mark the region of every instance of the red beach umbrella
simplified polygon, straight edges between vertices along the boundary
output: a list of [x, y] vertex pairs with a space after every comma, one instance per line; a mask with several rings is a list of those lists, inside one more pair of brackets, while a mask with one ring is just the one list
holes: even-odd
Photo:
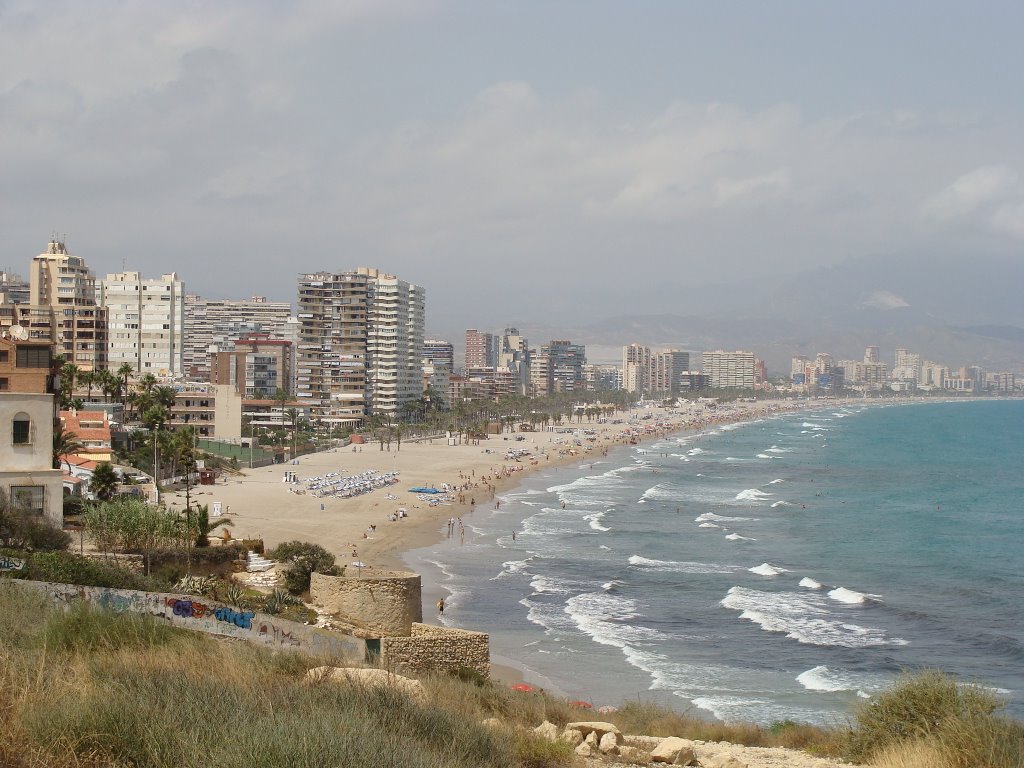
[[511, 685], [511, 690], [523, 692], [532, 692], [535, 690], [533, 686], [523, 683]]
[[584, 709], [593, 709], [593, 705], [587, 701], [578, 700], [578, 701], [569, 702], [569, 706], [573, 708]]

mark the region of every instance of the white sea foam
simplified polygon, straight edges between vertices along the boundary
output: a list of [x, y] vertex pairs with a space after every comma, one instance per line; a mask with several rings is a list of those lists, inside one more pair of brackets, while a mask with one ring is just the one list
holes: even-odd
[[799, 581], [799, 586], [809, 589], [813, 589], [815, 590], [822, 589], [823, 585], [819, 582], [809, 577], [804, 577]]
[[588, 521], [591, 529], [601, 532], [606, 532], [612, 530], [605, 526], [601, 525], [601, 521], [606, 513], [601, 512], [593, 515], [585, 515], [583, 519]]
[[782, 500], [774, 502], [769, 506], [772, 508], [776, 508], [782, 506], [792, 506], [792, 503]]
[[771, 485], [779, 484], [785, 482], [784, 479], [778, 478], [769, 482], [768, 484]]
[[671, 572], [697, 574], [707, 574], [734, 573], [741, 570], [742, 566], [713, 563], [664, 561], [633, 555], [628, 560], [629, 564], [649, 570], [663, 572]]
[[899, 638], [890, 638], [883, 630], [844, 622], [829, 611], [824, 596], [807, 592], [766, 592], [737, 586], [730, 589], [720, 604], [729, 609], [740, 611], [740, 618], [755, 623], [766, 631], [783, 633], [788, 637], [804, 644], [857, 648], [890, 645], [907, 645], [906, 641]]
[[787, 571], [787, 569], [775, 566], [774, 566], [766, 562], [760, 565], [747, 569], [750, 572], [758, 575], [770, 577], [778, 575]]
[[884, 688], [892, 681], [888, 678], [880, 675], [861, 673], [820, 665], [807, 670], [796, 677], [797, 682], [808, 690], [828, 692], [855, 691], [864, 697], [869, 697], [869, 692], [875, 692]]
[[759, 501], [770, 497], [773, 495], [754, 488], [752, 489], [747, 489], [742, 491], [735, 496], [735, 500], [746, 501]]
[[668, 637], [660, 631], [628, 623], [637, 617], [637, 606], [635, 600], [603, 592], [576, 595], [565, 602], [564, 611], [572, 620], [578, 629], [588, 635], [597, 643], [625, 649], [633, 644], [652, 644], [667, 641]]
[[745, 522], [757, 520], [755, 518], [722, 516], [712, 512], [704, 513], [693, 520], [698, 523], [711, 521], [720, 522]]
[[777, 459], [781, 457], [773, 456], [763, 453], [759, 453], [758, 455], [757, 453], [757, 458], [764, 459]]
[[704, 449], [697, 447], [695, 447], [688, 451], [688, 455], [693, 456], [705, 453]]
[[717, 525], [714, 523], [708, 522], [700, 523], [698, 527], [703, 528], [719, 528], [722, 527]]
[[791, 448], [780, 448], [776, 445], [774, 445], [765, 451], [767, 453], [788, 453], [794, 450]]
[[610, 591], [623, 584], [618, 580], [611, 580], [613, 581], [606, 582], [601, 585], [601, 588], [606, 591]]
[[756, 541], [756, 539], [751, 538], [740, 535], [736, 533], [732, 533], [725, 536], [726, 540], [737, 541]]
[[828, 592], [828, 596], [832, 599], [847, 604], [863, 604], [869, 600], [877, 601], [881, 597], [877, 595], [868, 595], [842, 587], [838, 587]]
[[537, 575], [531, 580], [530, 585], [533, 589], [535, 593], [560, 594], [569, 594], [571, 590], [568, 583], [563, 581], [542, 575]]
[[742, 459], [736, 457], [732, 457], [730, 456], [725, 458], [726, 461], [731, 461], [735, 462], [742, 461]]

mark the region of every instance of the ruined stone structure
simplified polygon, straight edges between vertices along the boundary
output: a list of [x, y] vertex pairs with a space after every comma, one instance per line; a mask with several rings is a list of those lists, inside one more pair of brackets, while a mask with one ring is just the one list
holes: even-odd
[[490, 669], [489, 656], [489, 636], [485, 633], [438, 626], [414, 623], [409, 637], [385, 637], [381, 639], [380, 666], [386, 669], [419, 672], [438, 670], [470, 669], [488, 678]]
[[374, 570], [373, 575], [329, 576], [317, 573], [312, 574], [310, 591], [312, 603], [324, 612], [335, 615], [350, 623], [366, 637], [410, 636], [413, 623], [422, 621], [421, 576], [410, 572]]

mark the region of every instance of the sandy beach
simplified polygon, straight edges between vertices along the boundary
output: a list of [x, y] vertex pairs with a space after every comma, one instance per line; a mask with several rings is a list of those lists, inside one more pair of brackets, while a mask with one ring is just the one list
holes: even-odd
[[[234, 520], [228, 528], [235, 538], [262, 538], [269, 549], [284, 541], [299, 540], [317, 543], [334, 553], [341, 565], [358, 560], [371, 568], [403, 568], [402, 553], [439, 540], [446, 532], [448, 520], [472, 513], [474, 506], [494, 505], [503, 491], [518, 484], [527, 472], [562, 464], [587, 464], [616, 446], [636, 441], [646, 442], [671, 433], [699, 429], [718, 423], [745, 421], [806, 406], [802, 403], [771, 401], [721, 405], [716, 408], [667, 409], [655, 406], [614, 414], [604, 423], [583, 421], [560, 425], [541, 432], [508, 432], [471, 444], [449, 445], [445, 438], [390, 445], [390, 450], [374, 442], [301, 456], [298, 462], [244, 470], [239, 474], [193, 490], [193, 501], [210, 505], [211, 515], [219, 501], [222, 514]], [[330, 495], [316, 496], [309, 480], [336, 472], [333, 482], [372, 471], [382, 474], [398, 472], [398, 483], [348, 499]], [[409, 492], [410, 487], [447, 488], [449, 493], [433, 496]], [[168, 504], [184, 507], [184, 492], [168, 495]], [[285, 472], [295, 472], [298, 482], [285, 482]], [[510, 451], [529, 452], [521, 457], [509, 456]], [[430, 499], [447, 499], [431, 506]], [[452, 535], [459, 536], [457, 523]]]

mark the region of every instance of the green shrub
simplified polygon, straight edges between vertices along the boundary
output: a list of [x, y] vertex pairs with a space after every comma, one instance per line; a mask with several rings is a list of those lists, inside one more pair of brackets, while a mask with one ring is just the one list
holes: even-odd
[[289, 541], [281, 544], [269, 553], [269, 557], [285, 564], [283, 574], [285, 587], [293, 594], [298, 595], [309, 590], [311, 574], [315, 572], [332, 575], [336, 573], [335, 556], [319, 545], [297, 541]]
[[66, 549], [72, 541], [69, 534], [51, 525], [42, 517], [25, 509], [21, 505], [12, 502], [0, 490], [0, 545], [7, 547], [24, 550], [58, 551]]
[[253, 552], [259, 555], [263, 555], [265, 550], [264, 540], [262, 538], [258, 539], [241, 539], [241, 547], [247, 551]]
[[551, 768], [557, 766], [568, 766], [573, 765], [575, 757], [573, 747], [566, 741], [550, 741], [546, 739], [539, 738], [528, 732], [517, 732], [515, 739], [515, 750], [519, 765], [523, 768]]
[[958, 732], [972, 733], [977, 730], [978, 724], [992, 719], [991, 715], [1000, 705], [999, 699], [989, 691], [973, 685], [961, 685], [953, 678], [941, 672], [929, 670], [913, 675], [906, 675], [893, 687], [859, 706], [855, 715], [855, 724], [848, 736], [844, 752], [850, 760], [864, 761], [886, 748], [904, 742], [934, 738], [942, 739], [946, 734]]
[[23, 577], [32, 580], [69, 584], [126, 589], [152, 589], [154, 585], [152, 581], [130, 570], [103, 561], [66, 552], [45, 552], [23, 553], [7, 551], [8, 555], [25, 559], [27, 564]]

